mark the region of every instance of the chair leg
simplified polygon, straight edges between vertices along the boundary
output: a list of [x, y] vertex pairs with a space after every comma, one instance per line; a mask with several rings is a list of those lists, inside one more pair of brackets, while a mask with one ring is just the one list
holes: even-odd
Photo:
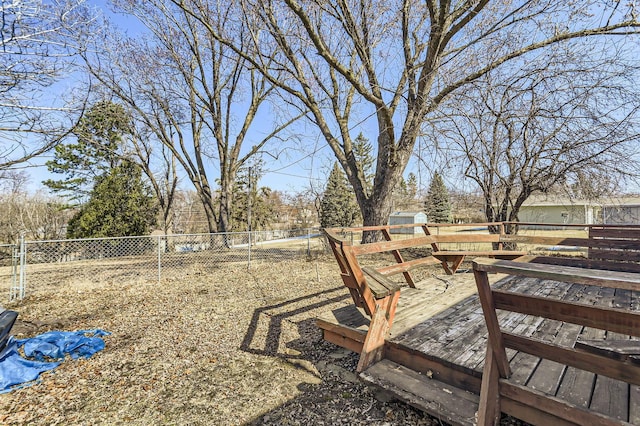
[[499, 388], [499, 381], [500, 377], [497, 363], [495, 359], [491, 345], [487, 343], [487, 350], [483, 372], [478, 412], [477, 415], [477, 426], [484, 426], [499, 425], [501, 414]]
[[367, 335], [363, 344], [362, 350], [356, 371], [361, 372], [363, 371], [371, 365], [382, 359], [385, 338], [389, 333], [390, 327], [386, 317], [386, 311], [378, 306], [372, 316]]

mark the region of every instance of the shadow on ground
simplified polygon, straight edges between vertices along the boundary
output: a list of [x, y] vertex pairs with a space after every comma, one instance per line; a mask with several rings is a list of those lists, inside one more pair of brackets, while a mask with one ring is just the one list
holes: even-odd
[[298, 387], [298, 394], [283, 404], [259, 416], [246, 424], [257, 425], [363, 424], [372, 425], [440, 425], [438, 421], [407, 405], [392, 400], [361, 382], [355, 373], [358, 355], [323, 340], [321, 332], [316, 325], [316, 317], [323, 312], [350, 303], [350, 297], [345, 288], [341, 287], [318, 292], [290, 300], [278, 301], [254, 310], [253, 315], [241, 346], [241, 350], [254, 354], [279, 358], [293, 366], [307, 371], [317, 378], [313, 383], [301, 383]]

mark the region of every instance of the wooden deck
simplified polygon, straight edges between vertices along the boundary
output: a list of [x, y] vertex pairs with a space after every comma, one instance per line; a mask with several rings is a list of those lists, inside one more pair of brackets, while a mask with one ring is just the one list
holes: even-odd
[[[487, 333], [472, 274], [456, 274], [446, 287], [433, 282], [416, 284], [417, 289], [403, 289], [398, 304], [398, 312], [389, 337], [385, 342], [385, 359], [362, 373], [363, 379], [388, 389], [399, 398], [452, 424], [473, 424], [480, 387], [487, 341]], [[518, 383], [632, 424], [640, 424], [640, 387], [621, 382], [522, 353], [509, 351], [514, 380]], [[520, 292], [559, 300], [588, 302], [595, 305], [640, 310], [640, 292], [564, 283], [534, 278], [510, 276], [499, 280], [495, 286]], [[512, 313], [503, 313], [499, 318], [503, 328], [549, 341], [571, 345], [580, 340], [605, 339], [619, 339], [623, 336], [552, 320]], [[324, 331], [327, 340], [357, 352], [361, 349], [369, 321], [357, 307], [351, 306], [324, 314], [317, 322]]]

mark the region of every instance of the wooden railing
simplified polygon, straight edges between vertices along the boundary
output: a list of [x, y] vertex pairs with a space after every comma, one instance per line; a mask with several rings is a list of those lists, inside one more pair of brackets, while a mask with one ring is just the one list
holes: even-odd
[[[471, 233], [455, 232], [445, 234], [444, 229], [459, 229], [461, 225], [443, 224], [411, 224], [345, 228], [329, 228], [324, 231], [339, 266], [341, 279], [348, 289], [356, 306], [361, 307], [370, 318], [371, 322], [357, 370], [361, 370], [382, 357], [382, 347], [392, 325], [401, 288], [394, 276], [402, 274], [404, 284], [413, 288], [416, 284], [411, 272], [418, 268], [440, 265], [447, 274], [455, 273], [467, 257], [487, 257], [503, 259], [515, 259], [530, 254], [527, 250], [503, 250], [504, 246], [521, 245], [525, 247], [539, 245], [577, 247], [596, 258], [583, 257], [561, 258], [557, 256], [531, 256], [525, 259], [530, 263], [545, 265], [559, 265], [590, 268], [607, 268], [611, 270], [640, 272], [640, 248], [637, 243], [640, 232], [640, 226], [544, 224], [545, 228], [551, 226], [589, 230], [588, 237], [574, 237], [527, 235], [509, 235], [504, 233], [507, 223], [479, 223], [464, 225], [463, 229], [475, 231]], [[367, 268], [361, 267], [361, 257], [379, 253], [392, 253], [393, 263], [380, 263]], [[379, 231], [385, 240], [364, 244], [351, 241], [353, 233]], [[401, 234], [402, 239], [394, 238], [393, 231], [403, 228], [419, 228], [423, 235], [407, 237]], [[491, 247], [466, 250], [444, 250], [442, 246], [452, 244], [485, 245]], [[419, 257], [406, 260], [403, 251], [409, 249], [426, 249]], [[520, 223], [522, 227], [542, 224]], [[501, 231], [498, 233], [489, 233], [489, 229]]]
[[487, 259], [475, 259], [473, 266], [479, 295], [489, 335], [484, 368], [478, 415], [478, 425], [493, 425], [498, 423], [502, 410], [533, 424], [580, 424], [619, 425], [624, 423], [588, 409], [510, 381], [511, 371], [506, 349], [512, 349], [635, 385], [640, 385], [640, 363], [628, 356], [630, 349], [636, 354], [640, 354], [640, 341], [626, 338], [622, 341], [625, 351], [616, 351], [615, 341], [609, 341], [605, 344], [592, 346], [587, 344], [570, 347], [504, 331], [499, 323], [496, 310], [501, 310], [536, 316], [609, 331], [627, 336], [640, 337], [640, 313], [607, 307], [601, 307], [516, 293], [494, 289], [490, 286], [487, 273], [502, 273], [562, 282], [631, 290], [640, 290], [640, 274], [634, 273], [572, 267], [573, 266], [529, 263], [521, 259], [514, 261]]

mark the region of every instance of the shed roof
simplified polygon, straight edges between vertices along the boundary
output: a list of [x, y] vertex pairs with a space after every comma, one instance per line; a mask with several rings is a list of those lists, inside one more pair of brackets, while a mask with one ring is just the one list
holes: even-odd
[[426, 213], [422, 212], [411, 212], [397, 211], [399, 212], [394, 212], [389, 216], [400, 217], [414, 217], [418, 215], [426, 215]]

